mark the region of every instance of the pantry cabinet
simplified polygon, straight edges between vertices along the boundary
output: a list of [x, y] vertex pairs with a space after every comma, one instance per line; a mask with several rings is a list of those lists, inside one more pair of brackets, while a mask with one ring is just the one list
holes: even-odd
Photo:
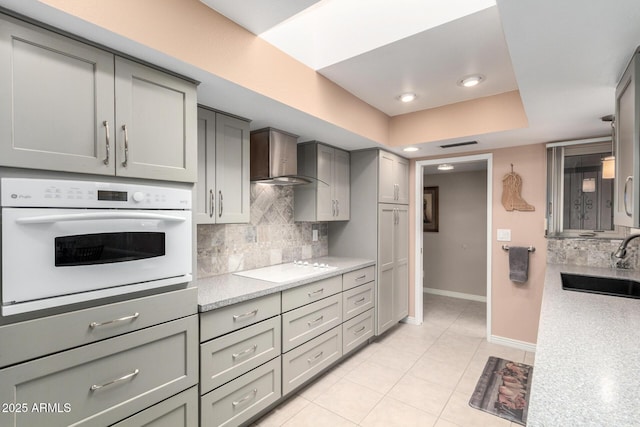
[[246, 223], [250, 222], [250, 188], [249, 165], [250, 144], [249, 133], [249, 122], [241, 119], [200, 107], [198, 111], [198, 182], [196, 186], [197, 198], [196, 209], [194, 216], [198, 224]]
[[379, 159], [379, 175], [378, 179], [379, 185], [379, 203], [385, 203], [409, 204], [409, 161], [394, 154], [380, 150]]
[[294, 206], [294, 217], [296, 221], [345, 221], [350, 219], [350, 162], [349, 152], [313, 141], [298, 145], [298, 175], [314, 178], [312, 183], [305, 185], [300, 185], [295, 188]]
[[6, 16], [0, 16], [0, 95], [0, 155], [0, 165], [14, 167], [192, 182], [196, 180], [196, 87], [192, 82], [117, 56], [112, 53], [64, 36]]

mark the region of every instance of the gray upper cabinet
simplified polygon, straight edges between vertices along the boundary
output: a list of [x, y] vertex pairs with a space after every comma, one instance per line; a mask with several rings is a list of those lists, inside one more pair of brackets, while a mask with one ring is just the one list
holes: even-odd
[[383, 203], [409, 204], [409, 160], [381, 150], [379, 158], [379, 202]]
[[248, 223], [250, 219], [250, 193], [249, 160], [250, 147], [249, 132], [249, 122], [203, 108], [198, 108], [198, 166], [197, 205], [195, 214], [196, 222], [200, 224], [227, 223]]
[[294, 216], [296, 221], [345, 221], [350, 219], [350, 158], [348, 152], [316, 142], [311, 142], [298, 145], [298, 174], [318, 179], [310, 184], [297, 186], [295, 189], [294, 206]]
[[196, 84], [118, 57], [111, 53], [3, 15], [0, 19], [0, 111], [0, 166], [56, 170], [73, 172], [193, 182], [196, 177]]

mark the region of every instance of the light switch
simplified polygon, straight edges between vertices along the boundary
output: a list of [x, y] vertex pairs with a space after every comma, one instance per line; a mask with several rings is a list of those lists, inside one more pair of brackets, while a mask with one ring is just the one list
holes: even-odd
[[498, 229], [497, 232], [497, 241], [502, 241], [507, 242], [511, 241], [511, 230], [509, 229]]

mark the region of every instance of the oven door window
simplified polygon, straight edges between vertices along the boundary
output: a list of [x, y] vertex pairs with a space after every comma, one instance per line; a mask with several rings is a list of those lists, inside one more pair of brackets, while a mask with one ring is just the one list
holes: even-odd
[[55, 266], [59, 267], [102, 264], [124, 262], [156, 257], [165, 256], [165, 233], [159, 232], [117, 232], [111, 233], [86, 234], [60, 237], [55, 237]]

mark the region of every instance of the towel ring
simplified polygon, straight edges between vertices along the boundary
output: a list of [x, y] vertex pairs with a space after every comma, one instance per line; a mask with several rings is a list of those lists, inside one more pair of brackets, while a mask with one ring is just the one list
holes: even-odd
[[[535, 248], [536, 247], [530, 246], [526, 249], [528, 249], [528, 252], [535, 252]], [[505, 251], [509, 251], [509, 246], [507, 245], [502, 245], [502, 249]]]

